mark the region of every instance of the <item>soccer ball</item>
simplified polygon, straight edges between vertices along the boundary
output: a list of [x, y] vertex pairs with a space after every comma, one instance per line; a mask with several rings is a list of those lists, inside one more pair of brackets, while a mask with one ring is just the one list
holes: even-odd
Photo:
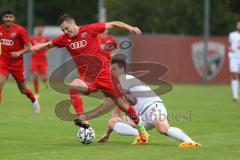
[[78, 131], [77, 134], [77, 138], [80, 142], [84, 144], [88, 144], [92, 143], [95, 138], [95, 130], [94, 132], [93, 128], [89, 127], [90, 128], [85, 129], [81, 127]]

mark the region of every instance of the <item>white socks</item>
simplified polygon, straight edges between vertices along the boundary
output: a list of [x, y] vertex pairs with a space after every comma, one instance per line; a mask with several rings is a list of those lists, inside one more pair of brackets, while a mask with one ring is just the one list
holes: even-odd
[[238, 95], [239, 81], [237, 80], [231, 80], [231, 85], [233, 97], [234, 99], [238, 99], [239, 98]]
[[176, 139], [177, 140], [185, 142], [188, 142], [195, 143], [189, 136], [180, 129], [175, 127], [170, 127], [168, 130], [167, 135]]
[[114, 131], [119, 134], [129, 136], [137, 136], [139, 134], [137, 129], [136, 129], [129, 125], [122, 122], [119, 122], [115, 123], [115, 124], [113, 128]]
[[35, 113], [39, 113], [40, 111], [40, 105], [37, 98], [36, 98], [35, 102], [33, 104], [33, 108]]
[[[138, 130], [127, 124], [122, 122], [118, 122], [114, 124], [113, 130], [117, 133], [122, 135], [131, 136], [137, 136], [139, 134], [138, 131]], [[180, 129], [175, 127], [170, 127], [168, 130], [167, 135], [171, 137], [176, 139], [177, 140], [184, 142], [188, 142], [195, 143], [189, 136]]]

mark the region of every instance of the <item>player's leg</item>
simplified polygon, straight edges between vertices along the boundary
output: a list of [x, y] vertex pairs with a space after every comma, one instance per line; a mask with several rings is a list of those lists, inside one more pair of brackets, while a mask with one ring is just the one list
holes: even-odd
[[163, 103], [158, 102], [151, 105], [146, 112], [149, 123], [149, 124], [154, 126], [158, 132], [164, 135], [166, 135], [182, 142], [185, 142], [180, 144], [180, 147], [185, 148], [195, 147], [199, 147], [200, 145], [192, 140], [189, 136], [180, 129], [176, 127], [171, 127], [168, 122], [167, 117], [167, 112], [165, 107]]
[[138, 136], [139, 134], [137, 129], [131, 126], [135, 125], [134, 124], [133, 122], [125, 120], [120, 117], [116, 116], [118, 117], [114, 116], [116, 117], [112, 117], [108, 122], [108, 128], [98, 141], [99, 142], [103, 142], [101, 143], [107, 142], [108, 139], [112, 131], [114, 131], [119, 134], [121, 135], [128, 136]]
[[41, 76], [42, 81], [44, 84], [46, 89], [48, 89], [48, 76], [44, 74], [44, 75]]
[[110, 119], [108, 123], [109, 127], [110, 128], [116, 132], [117, 133], [121, 135], [130, 136], [138, 136], [139, 134], [137, 129], [133, 127], [131, 127], [135, 124], [133, 123], [129, 123], [128, 121], [124, 121], [123, 119], [119, 117], [115, 117], [115, 118]]
[[[81, 116], [84, 112], [84, 107], [82, 99], [80, 95], [80, 93], [87, 94], [90, 92], [91, 92], [89, 87], [87, 83], [80, 79], [75, 79], [70, 83], [69, 94], [70, 92], [70, 97], [72, 104], [73, 105], [75, 110], [77, 114], [77, 116]], [[86, 119], [84, 120], [83, 121], [77, 118], [74, 120], [75, 125], [85, 128], [89, 128], [90, 125]]]
[[175, 127], [170, 127], [168, 121], [166, 120], [157, 120], [153, 122], [154, 126], [158, 132], [164, 135], [166, 135], [180, 141], [185, 142], [190, 142], [195, 143], [189, 136], [180, 129]]
[[5, 76], [0, 73], [0, 104], [2, 100], [2, 93], [3, 87], [7, 79], [6, 76]]
[[117, 98], [112, 98], [115, 103], [123, 112], [127, 113], [128, 116], [132, 119], [135, 124], [139, 124], [140, 120], [140, 119], [135, 109], [129, 104], [128, 103], [124, 97], [119, 97]]
[[238, 88], [238, 97], [240, 97], [240, 65], [239, 63], [239, 67], [238, 80], [238, 85], [239, 83]]
[[33, 78], [33, 81], [32, 81], [34, 88], [34, 92], [37, 98], [39, 95], [39, 65], [35, 62], [32, 61], [31, 63], [30, 70], [32, 74]]
[[7, 64], [4, 63], [6, 62], [2, 59], [0, 59], [0, 104], [2, 100], [2, 95], [3, 87], [6, 81], [9, 74], [9, 69]]
[[48, 64], [47, 63], [43, 63], [42, 65], [41, 63], [40, 71], [41, 72], [39, 72], [43, 83], [44, 83], [46, 89], [48, 89], [48, 70], [47, 72], [48, 68]]
[[189, 148], [200, 147], [201, 145], [192, 140], [185, 132], [180, 129], [176, 127], [170, 127], [168, 121], [166, 120], [158, 120], [153, 122], [154, 126], [158, 132], [164, 135], [166, 135], [175, 139], [182, 142], [179, 146], [181, 148]]
[[16, 79], [18, 87], [20, 92], [25, 95], [28, 97], [26, 98], [29, 98], [33, 104], [33, 108], [35, 113], [39, 113], [40, 111], [40, 107], [39, 103], [37, 99], [34, 95], [32, 91], [27, 87], [24, 81], [17, 81]]
[[122, 93], [118, 79], [112, 75], [110, 70], [106, 68], [105, 72], [99, 75], [98, 78], [95, 83], [98, 87], [105, 95], [106, 96], [111, 98], [115, 104], [117, 106], [130, 117], [137, 127], [137, 128], [139, 132], [139, 136], [141, 137], [142, 141], [148, 143], [148, 138], [149, 136], [146, 130], [145, 129], [143, 124], [136, 111], [127, 101], [123, 95], [123, 93]]
[[231, 72], [231, 86], [232, 90], [233, 100], [236, 101], [239, 99], [238, 90], [239, 90], [239, 86], [238, 73], [234, 72]]
[[10, 72], [16, 81], [20, 92], [25, 95], [26, 95], [28, 99], [30, 99], [33, 104], [33, 108], [35, 113], [39, 113], [40, 111], [40, 107], [39, 103], [37, 99], [34, 95], [32, 91], [26, 86], [25, 82], [24, 69], [23, 65], [19, 66], [12, 66], [10, 70]]
[[33, 72], [33, 81], [34, 91], [37, 97], [38, 97], [39, 93], [39, 76], [37, 72]]
[[[240, 57], [238, 62], [238, 98], [240, 98]], [[239, 99], [238, 100], [239, 100]]]
[[72, 104], [73, 105], [75, 110], [77, 114], [78, 115], [82, 115], [80, 114], [84, 113], [84, 108], [82, 99], [80, 95], [80, 93], [87, 93], [88, 91], [88, 87], [87, 82], [86, 84], [83, 80], [77, 79], [73, 80], [70, 84], [69, 93], [70, 91], [70, 97]]
[[233, 98], [234, 101], [237, 101], [239, 98], [238, 92], [239, 88], [239, 81], [238, 76], [239, 72], [238, 74], [239, 69], [238, 60], [235, 58], [230, 58], [230, 66], [231, 78], [230, 76], [231, 80], [231, 86]]
[[33, 104], [36, 100], [36, 99], [32, 91], [28, 88], [26, 87], [28, 86], [26, 86], [24, 81], [17, 81], [17, 85], [20, 92], [28, 97], [31, 101]]
[[117, 97], [119, 98], [112, 98], [116, 105], [124, 112], [128, 115], [135, 124], [137, 127], [139, 134], [139, 135], [141, 139], [144, 143], [148, 143], [149, 137], [149, 135], [146, 130], [144, 126], [135, 109], [129, 104], [128, 103], [124, 97], [119, 97], [121, 98]]

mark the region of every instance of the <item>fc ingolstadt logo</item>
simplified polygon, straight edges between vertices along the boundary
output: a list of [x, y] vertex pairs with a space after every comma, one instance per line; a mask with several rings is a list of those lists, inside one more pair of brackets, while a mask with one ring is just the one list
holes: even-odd
[[225, 54], [225, 45], [221, 43], [215, 42], [209, 42], [208, 45], [208, 52], [206, 55], [204, 52], [204, 43], [202, 42], [197, 42], [192, 44], [192, 57], [194, 66], [199, 75], [203, 78], [207, 78], [205, 79], [210, 80], [212, 79], [218, 74], [221, 69], [223, 65]]
[[15, 38], [16, 37], [16, 33], [11, 33], [11, 38]]
[[86, 38], [87, 37], [87, 33], [85, 32], [84, 31], [81, 35], [82, 38]]

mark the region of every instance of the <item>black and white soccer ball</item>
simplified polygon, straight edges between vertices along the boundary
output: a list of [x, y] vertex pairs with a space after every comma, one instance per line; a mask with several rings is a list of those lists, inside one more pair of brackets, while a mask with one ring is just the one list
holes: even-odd
[[93, 142], [95, 138], [95, 133], [94, 129], [90, 127], [86, 129], [81, 127], [78, 131], [77, 134], [77, 138], [81, 143], [85, 144], [89, 144]]

